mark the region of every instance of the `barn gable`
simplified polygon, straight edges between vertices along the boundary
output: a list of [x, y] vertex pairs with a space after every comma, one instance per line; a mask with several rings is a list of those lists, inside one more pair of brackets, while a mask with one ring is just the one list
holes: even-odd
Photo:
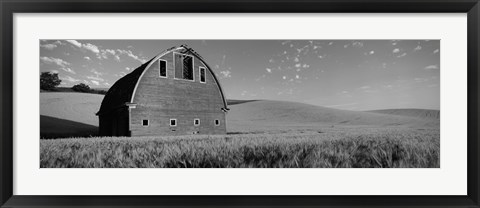
[[228, 111], [227, 103], [224, 94], [223, 90], [215, 74], [201, 56], [190, 48], [184, 45], [178, 47], [173, 47], [162, 52], [153, 58], [143, 64], [131, 72], [120, 79], [109, 89], [104, 98], [101, 105], [100, 109], [95, 115], [107, 114], [119, 108], [126, 106], [127, 104], [134, 103], [134, 97], [140, 80], [144, 74], [147, 68], [148, 70], [152, 64], [164, 55], [170, 52], [174, 51], [178, 51], [187, 54], [191, 54], [200, 60], [205, 65], [207, 69], [211, 74], [217, 84], [224, 103], [224, 109], [222, 110]]
[[[223, 100], [224, 108], [223, 110], [227, 111], [229, 110], [227, 105], [226, 98], [224, 95], [224, 93], [219, 81], [214, 72], [212, 71], [210, 66], [204, 61], [203, 57], [202, 57], [192, 49], [184, 45], [179, 46], [181, 47], [174, 47], [167, 50], [161, 53], [151, 60], [149, 64], [146, 67], [147, 71], [151, 66], [151, 65], [155, 63], [156, 61], [160, 59], [166, 54], [171, 53], [171, 52], [175, 54], [176, 53], [192, 55], [193, 56], [199, 60], [204, 64], [216, 83], [221, 96]], [[131, 98], [130, 103], [134, 103], [135, 94], [136, 90], [138, 87], [139, 82], [137, 82], [133, 92], [133, 96]], [[141, 75], [140, 76], [139, 80], [140, 80], [146, 71], [146, 70], [143, 70]]]

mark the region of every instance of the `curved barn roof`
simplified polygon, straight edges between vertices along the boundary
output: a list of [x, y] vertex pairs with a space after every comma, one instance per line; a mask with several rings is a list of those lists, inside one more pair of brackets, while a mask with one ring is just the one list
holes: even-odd
[[227, 111], [228, 110], [226, 99], [224, 95], [223, 90], [215, 74], [201, 56], [190, 48], [184, 45], [179, 46], [181, 47], [173, 47], [162, 52], [153, 58], [143, 64], [137, 68], [114, 83], [114, 85], [109, 89], [104, 98], [101, 104], [100, 110], [95, 115], [107, 114], [115, 110], [128, 104], [133, 102], [134, 95], [140, 79], [141, 79], [146, 69], [148, 69], [151, 64], [164, 55], [174, 50], [183, 49], [197, 57], [201, 61], [203, 62], [212, 75], [218, 87], [223, 100], [224, 106], [223, 110]]

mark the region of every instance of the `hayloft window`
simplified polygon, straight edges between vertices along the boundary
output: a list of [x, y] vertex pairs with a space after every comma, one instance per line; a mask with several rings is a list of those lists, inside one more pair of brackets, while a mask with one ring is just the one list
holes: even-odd
[[170, 126], [177, 126], [177, 119], [170, 119]]
[[194, 80], [193, 69], [194, 68], [193, 63], [193, 57], [188, 55], [175, 53], [175, 78], [180, 79], [190, 80]]
[[167, 76], [167, 61], [163, 60], [159, 60], [159, 76], [162, 77], [166, 78]]
[[200, 81], [201, 83], [205, 83], [206, 82], [205, 77], [206, 74], [204, 73], [206, 73], [205, 68], [201, 67], [199, 68], [200, 72], [199, 75], [200, 73]]
[[144, 119], [143, 121], [142, 119], [142, 126], [149, 126], [149, 120]]
[[199, 126], [200, 124], [200, 119], [194, 119], [194, 126]]
[[220, 124], [220, 122], [217, 118], [215, 121], [215, 126], [219, 126]]

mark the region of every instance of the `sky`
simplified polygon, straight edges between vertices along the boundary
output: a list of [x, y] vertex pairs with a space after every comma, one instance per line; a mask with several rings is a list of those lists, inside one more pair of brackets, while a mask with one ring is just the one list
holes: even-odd
[[434, 40], [40, 40], [40, 71], [58, 73], [64, 87], [69, 87], [82, 82], [93, 88], [108, 88], [119, 79], [161, 52], [171, 47], [186, 44], [201, 55], [217, 76], [228, 99], [240, 99], [245, 100], [260, 99], [290, 101], [340, 109], [360, 111], [382, 109], [415, 108], [440, 110], [440, 40]]

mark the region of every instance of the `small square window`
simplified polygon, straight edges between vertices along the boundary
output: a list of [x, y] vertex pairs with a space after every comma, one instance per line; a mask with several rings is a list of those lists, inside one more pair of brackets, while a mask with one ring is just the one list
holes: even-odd
[[215, 126], [219, 126], [220, 124], [220, 122], [217, 118], [215, 121]]
[[176, 121], [178, 120], [174, 119], [170, 119], [170, 126], [177, 126], [177, 122]]
[[199, 126], [200, 124], [200, 119], [194, 119], [194, 126]]
[[145, 126], [149, 126], [149, 120], [142, 120], [142, 125]]

